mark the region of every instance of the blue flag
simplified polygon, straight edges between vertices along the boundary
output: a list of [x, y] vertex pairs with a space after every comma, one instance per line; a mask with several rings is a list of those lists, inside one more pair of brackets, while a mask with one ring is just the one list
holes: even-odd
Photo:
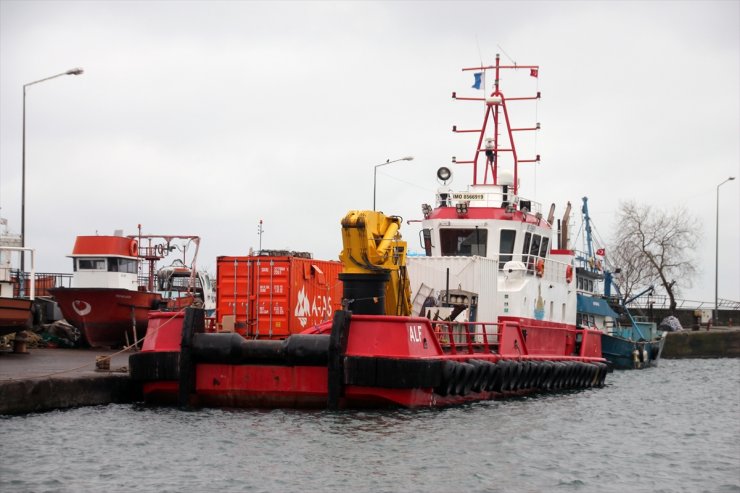
[[475, 89], [481, 89], [482, 77], [482, 73], [474, 73], [474, 79], [475, 77], [474, 83], [471, 87]]

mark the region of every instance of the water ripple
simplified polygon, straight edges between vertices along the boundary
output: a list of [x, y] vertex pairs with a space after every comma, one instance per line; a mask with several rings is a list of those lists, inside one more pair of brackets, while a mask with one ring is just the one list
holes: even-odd
[[206, 409], [188, 412], [131, 405], [110, 405], [0, 419], [4, 427], [0, 459], [0, 491], [81, 492], [285, 491], [524, 492], [564, 491], [715, 492], [740, 493], [740, 360], [670, 360], [653, 369], [612, 373], [605, 388], [478, 403], [440, 410], [326, 411]]

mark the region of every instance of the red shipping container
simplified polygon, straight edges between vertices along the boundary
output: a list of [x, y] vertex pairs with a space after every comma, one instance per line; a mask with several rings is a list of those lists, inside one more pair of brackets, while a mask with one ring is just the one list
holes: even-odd
[[229, 330], [232, 326], [236, 332], [247, 337], [281, 339], [333, 318], [334, 311], [341, 308], [342, 284], [337, 275], [343, 270], [340, 262], [290, 256], [222, 256], [217, 258], [216, 320], [220, 330]]

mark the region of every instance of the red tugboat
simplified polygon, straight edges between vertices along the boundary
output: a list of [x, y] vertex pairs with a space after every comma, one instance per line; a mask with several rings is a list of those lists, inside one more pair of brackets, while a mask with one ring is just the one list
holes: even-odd
[[[442, 406], [532, 392], [602, 386], [607, 372], [599, 331], [576, 328], [576, 293], [573, 276], [574, 252], [567, 247], [567, 232], [554, 229], [554, 204], [544, 219], [540, 205], [519, 195], [518, 156], [513, 137], [515, 131], [538, 129], [511, 128], [506, 99], [499, 86], [501, 69], [526, 70], [536, 76], [538, 66], [501, 66], [498, 56], [494, 67], [474, 67], [478, 79], [489, 70], [495, 73], [493, 92], [486, 98], [457, 98], [483, 102], [485, 115], [472, 165], [474, 183], [463, 193], [448, 188], [452, 173], [445, 167], [437, 172], [443, 186], [436, 195], [436, 207], [422, 206], [425, 257], [407, 257], [407, 246], [400, 234], [401, 218], [372, 211], [351, 211], [342, 219], [343, 309], [335, 312], [333, 320], [281, 340], [248, 340], [237, 334], [204, 333], [204, 313], [191, 307], [178, 317], [152, 316], [142, 352], [130, 356], [131, 377], [142, 383], [145, 400], [151, 403], [167, 401], [184, 405], [246, 407], [315, 407], [342, 408], [395, 406], [414, 407]], [[538, 99], [540, 95], [510, 100]], [[489, 120], [491, 136], [486, 137]]]

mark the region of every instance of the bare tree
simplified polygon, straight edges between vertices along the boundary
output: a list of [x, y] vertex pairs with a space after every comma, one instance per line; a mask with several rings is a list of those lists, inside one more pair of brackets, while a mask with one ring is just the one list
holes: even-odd
[[623, 277], [629, 277], [631, 291], [639, 285], [655, 284], [663, 287], [670, 301], [670, 311], [674, 314], [676, 307], [676, 297], [680, 292], [680, 287], [690, 287], [693, 278], [697, 272], [696, 262], [694, 258], [695, 249], [700, 239], [700, 222], [683, 208], [668, 212], [655, 209], [647, 205], [638, 205], [632, 202], [620, 203], [616, 238], [611, 252], [627, 263], [620, 266], [623, 270]]
[[607, 263], [609, 270], [613, 272], [614, 277], [619, 288], [621, 296], [626, 299], [651, 284], [653, 279], [650, 274], [651, 270], [649, 267], [647, 259], [636, 249], [633, 243], [613, 247], [607, 249]]

